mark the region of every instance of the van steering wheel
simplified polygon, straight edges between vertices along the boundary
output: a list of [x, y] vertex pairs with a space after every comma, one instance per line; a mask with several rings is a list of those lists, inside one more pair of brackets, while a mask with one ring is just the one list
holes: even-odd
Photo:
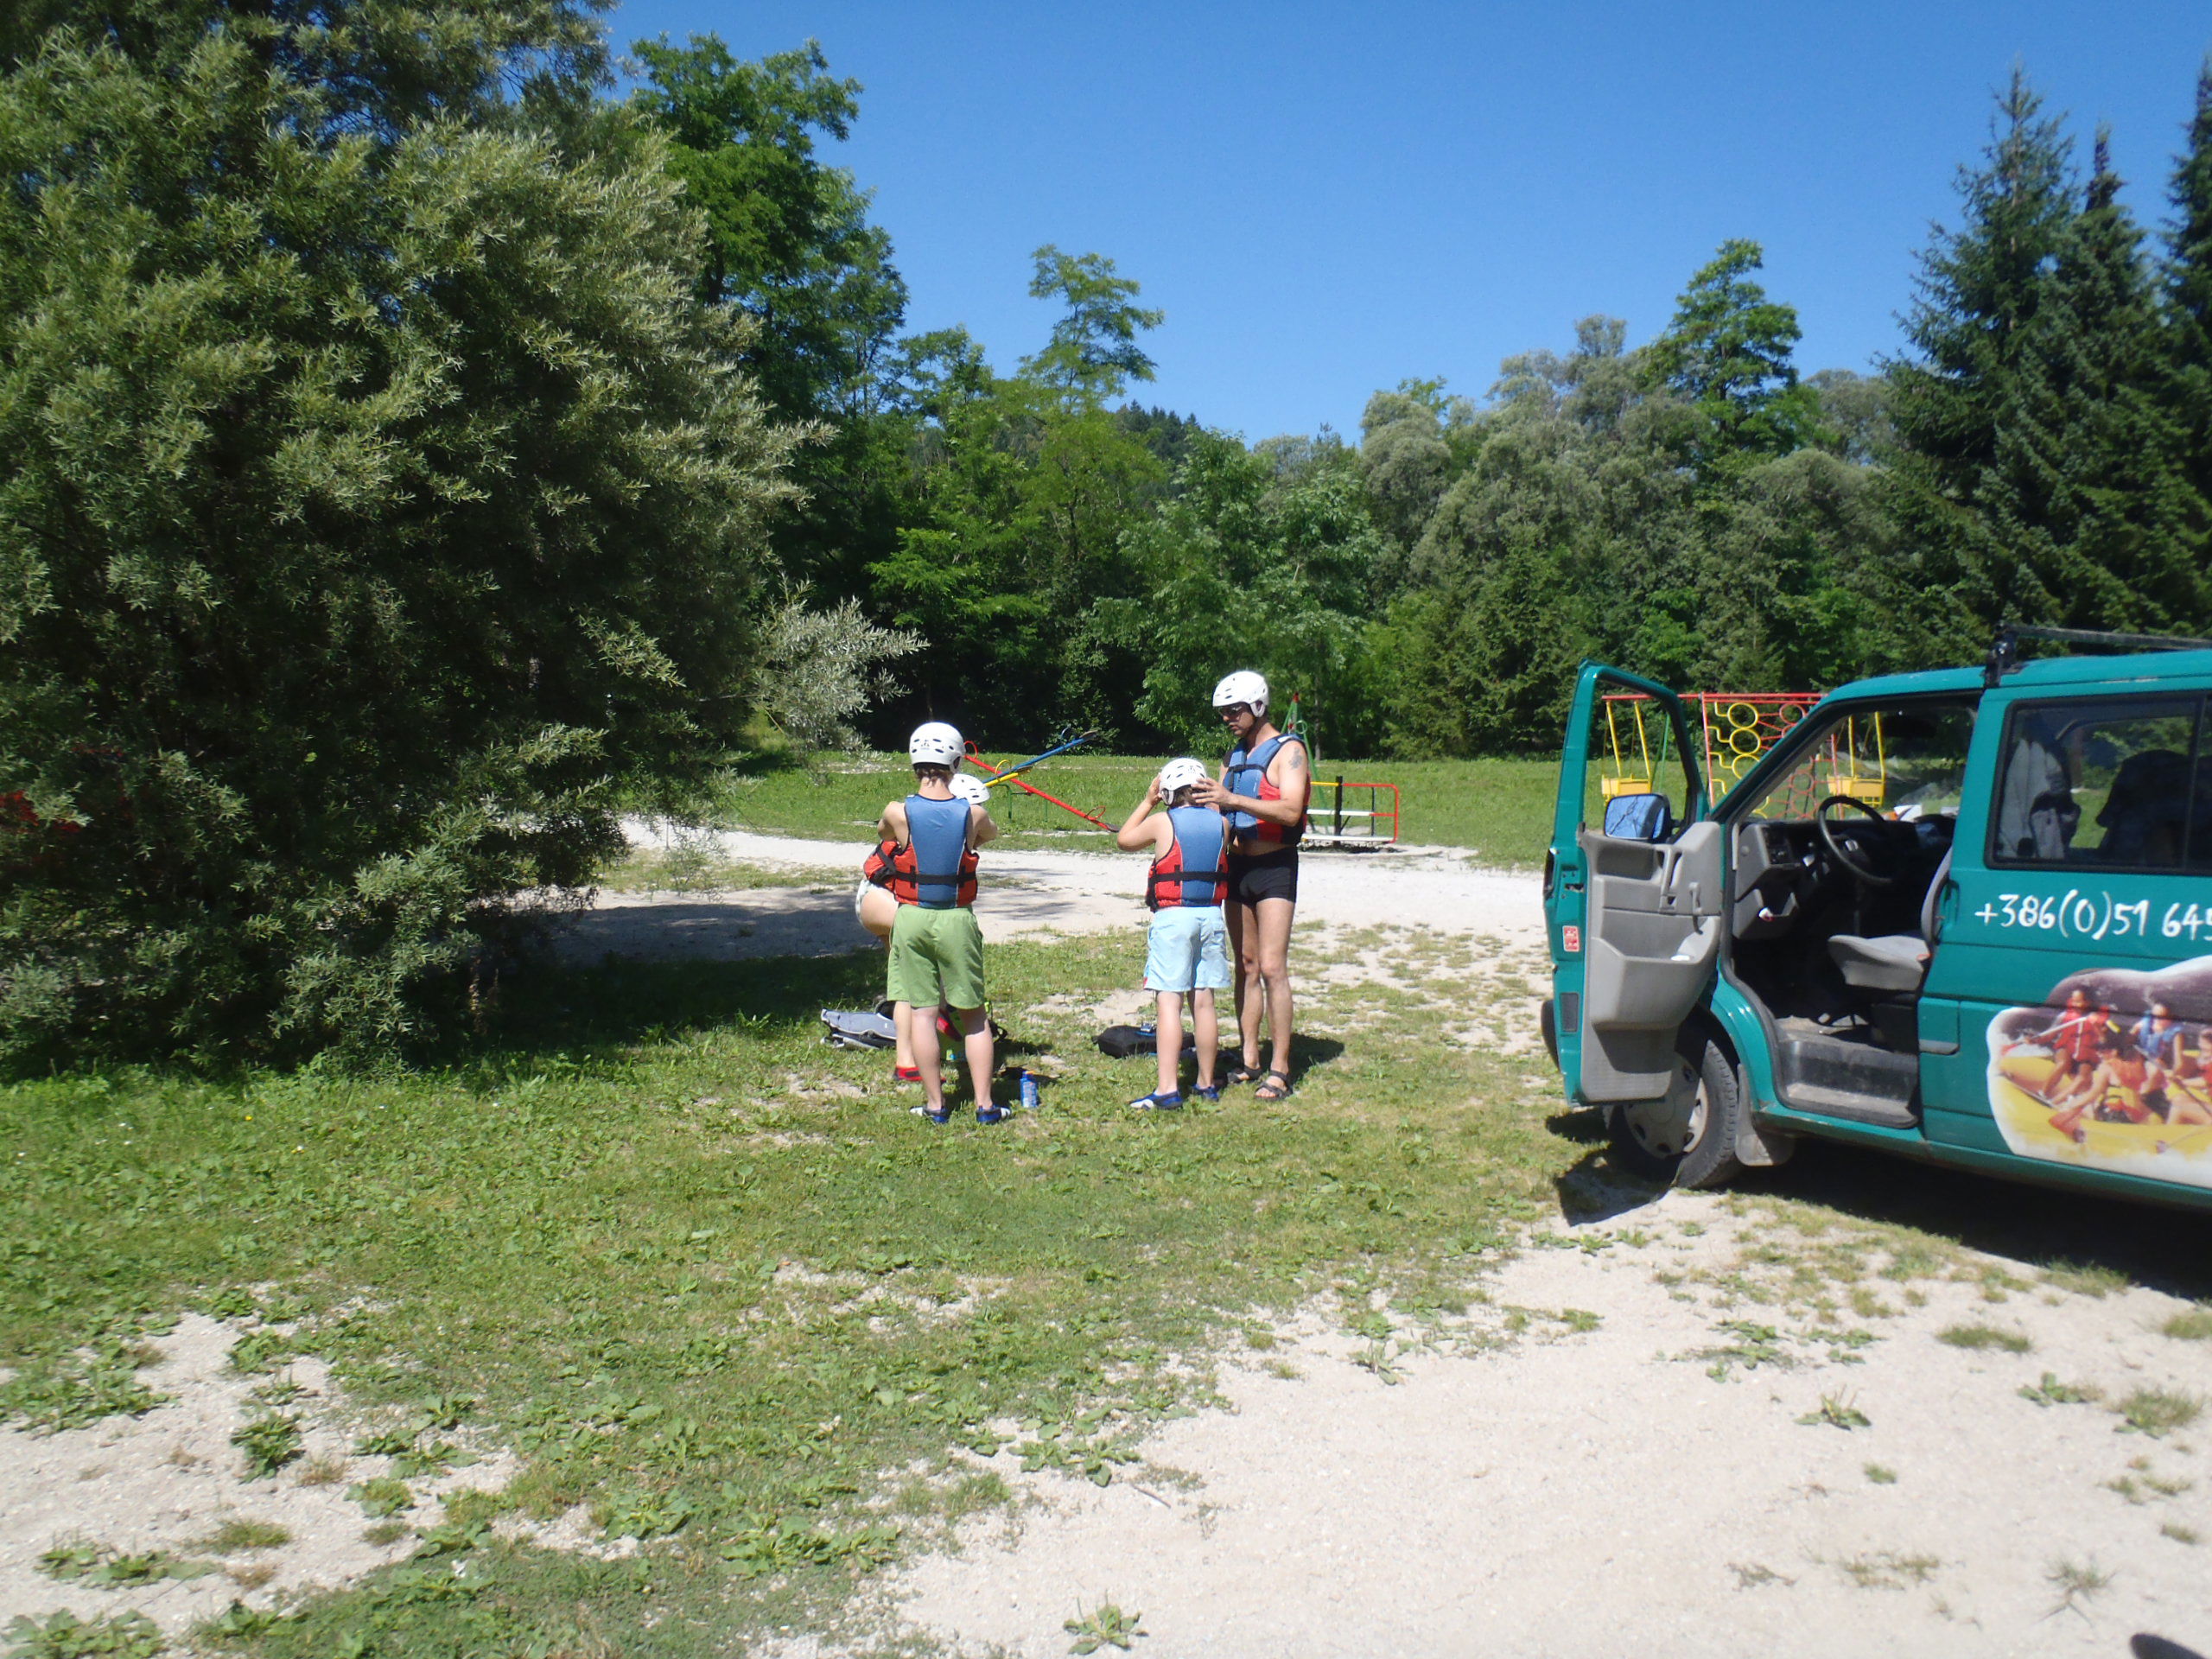
[[1888, 823], [1879, 810], [1850, 796], [1839, 793], [1829, 796], [1820, 803], [1814, 817], [1821, 842], [1841, 867], [1858, 881], [1871, 887], [1885, 887], [1895, 884], [1897, 877], [1880, 874], [1861, 861], [1864, 854], [1847, 849], [1854, 844], [1843, 840], [1835, 834], [1835, 821], [1828, 817], [1828, 808], [1840, 805], [1859, 812], [1878, 823]]

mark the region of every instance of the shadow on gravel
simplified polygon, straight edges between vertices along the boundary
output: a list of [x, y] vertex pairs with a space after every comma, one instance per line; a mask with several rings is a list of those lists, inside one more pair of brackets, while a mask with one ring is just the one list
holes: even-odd
[[[1648, 1205], [1663, 1191], [1613, 1166], [1600, 1148], [1588, 1151], [1554, 1181], [1564, 1221], [1577, 1227], [1610, 1220]], [[1596, 1113], [1557, 1116], [1548, 1122], [1554, 1132], [1580, 1141], [1582, 1133], [1561, 1128], [1561, 1124], [1583, 1116], [1599, 1117]], [[1603, 1140], [1602, 1118], [1599, 1135]]]
[[2049, 1189], [1879, 1156], [1846, 1146], [1807, 1141], [1789, 1165], [1743, 1176], [1736, 1188], [1816, 1204], [1871, 1221], [1910, 1226], [1983, 1251], [2045, 1267], [2072, 1265], [2110, 1270], [2141, 1284], [2191, 1300], [2212, 1298], [2212, 1215]]
[[[2138, 1283], [2190, 1300], [2212, 1300], [2212, 1214], [2069, 1192], [1937, 1167], [1808, 1139], [1788, 1166], [1745, 1173], [1732, 1183], [1732, 1190], [1815, 1204], [1872, 1223], [1906, 1226], [1955, 1242], [1964, 1247], [2046, 1268], [2101, 1268]], [[1602, 1112], [1589, 1109], [1557, 1112], [1545, 1121], [1548, 1133], [1590, 1149], [1555, 1182], [1564, 1220], [1577, 1225], [1608, 1220], [1648, 1204], [1660, 1192], [1613, 1166], [1604, 1149], [1607, 1134]]]

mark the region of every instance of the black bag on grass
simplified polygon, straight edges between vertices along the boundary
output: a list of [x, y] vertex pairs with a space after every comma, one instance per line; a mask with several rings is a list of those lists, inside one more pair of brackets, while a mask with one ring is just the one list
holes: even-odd
[[896, 1031], [892, 1020], [883, 1013], [823, 1009], [819, 1016], [826, 1029], [823, 1041], [835, 1048], [887, 1050], [896, 1046]]
[[[1141, 1054], [1153, 1054], [1157, 1052], [1156, 1027], [1116, 1025], [1104, 1029], [1095, 1040], [1099, 1049], [1109, 1058], [1122, 1058]], [[1196, 1036], [1186, 1029], [1182, 1047], [1185, 1052], [1195, 1052]]]

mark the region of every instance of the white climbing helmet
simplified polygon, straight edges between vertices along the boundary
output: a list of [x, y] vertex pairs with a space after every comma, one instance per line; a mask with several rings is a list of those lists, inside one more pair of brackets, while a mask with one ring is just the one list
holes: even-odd
[[1190, 787], [1206, 779], [1209, 774], [1205, 766], [1194, 758], [1182, 757], [1169, 761], [1158, 773], [1157, 788], [1161, 798], [1172, 798], [1178, 791]]
[[982, 779], [969, 774], [956, 775], [951, 781], [950, 787], [953, 797], [975, 805], [987, 806], [989, 798], [988, 786]]
[[910, 736], [909, 751], [911, 762], [916, 765], [957, 766], [963, 755], [963, 741], [958, 730], [948, 723], [931, 721], [916, 728]]
[[1249, 705], [1255, 715], [1265, 715], [1268, 703], [1269, 688], [1264, 677], [1254, 671], [1236, 671], [1222, 678], [1215, 688], [1212, 696], [1212, 704], [1217, 709], [1238, 703]]

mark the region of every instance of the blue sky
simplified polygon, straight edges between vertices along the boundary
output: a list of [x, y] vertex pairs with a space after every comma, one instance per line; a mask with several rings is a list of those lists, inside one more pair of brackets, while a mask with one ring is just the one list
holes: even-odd
[[1369, 392], [1416, 375], [1479, 396], [1509, 353], [1568, 344], [1574, 319], [1599, 310], [1627, 319], [1632, 343], [1662, 327], [1687, 276], [1729, 236], [1764, 245], [1769, 291], [1800, 308], [1800, 367], [1864, 367], [1901, 346], [1897, 321], [1930, 220], [1952, 218], [1955, 170], [1986, 142], [1992, 93], [2016, 59], [2082, 136], [2106, 119], [2139, 216], [2157, 220], [2212, 27], [2212, 6], [2140, 0], [2124, 4], [891, 4], [845, 0], [623, 0], [611, 22], [615, 41], [713, 31], [748, 58], [818, 37], [835, 72], [864, 83], [860, 123], [833, 156], [870, 188], [912, 291], [911, 328], [965, 323], [1002, 370], [1042, 343], [1052, 315], [1026, 294], [1031, 251], [1042, 243], [1111, 256], [1168, 319], [1148, 340], [1160, 378], [1138, 395], [1252, 438], [1331, 426], [1351, 435]]

